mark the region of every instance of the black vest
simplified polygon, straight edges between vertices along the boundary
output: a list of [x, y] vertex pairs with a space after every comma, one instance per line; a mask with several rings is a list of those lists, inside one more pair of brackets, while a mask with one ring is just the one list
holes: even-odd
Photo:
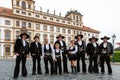
[[73, 49], [70, 49], [69, 47], [69, 51], [75, 51], [75, 47], [74, 45]]
[[44, 53], [52, 53], [52, 50], [50, 44], [49, 45], [49, 49], [47, 51], [46, 47], [46, 44], [44, 44]]
[[77, 43], [78, 51], [82, 52], [83, 50], [84, 52], [84, 47], [83, 42], [82, 40], [82, 45], [79, 45], [78, 41]]
[[55, 51], [55, 55], [60, 55], [60, 49], [59, 52], [56, 52], [56, 49]]

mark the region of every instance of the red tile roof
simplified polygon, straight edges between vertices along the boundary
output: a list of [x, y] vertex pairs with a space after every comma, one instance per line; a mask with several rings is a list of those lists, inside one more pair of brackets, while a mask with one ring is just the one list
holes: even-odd
[[13, 11], [12, 13], [12, 9], [3, 7], [0, 7], [0, 13], [11, 15], [12, 15]]
[[93, 29], [89, 27], [84, 26], [83, 25], [82, 30], [85, 31], [96, 33], [100, 33], [100, 31]]

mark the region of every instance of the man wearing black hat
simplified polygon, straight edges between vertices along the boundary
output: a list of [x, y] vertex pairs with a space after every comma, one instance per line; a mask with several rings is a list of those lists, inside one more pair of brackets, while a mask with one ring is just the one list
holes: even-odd
[[104, 61], [106, 61], [108, 69], [108, 74], [111, 75], [112, 74], [112, 70], [110, 62], [110, 57], [113, 53], [113, 47], [111, 43], [107, 41], [110, 39], [110, 38], [106, 36], [105, 36], [102, 38], [100, 39], [104, 41], [100, 44], [99, 48], [100, 50], [100, 55], [101, 55], [100, 59], [101, 67], [101, 72], [103, 75], [105, 71], [104, 68]]
[[[60, 45], [60, 48], [62, 50], [62, 55], [63, 55], [63, 71], [64, 73], [68, 73], [68, 68], [67, 68], [67, 56], [66, 55], [67, 53], [66, 53], [66, 44], [65, 41], [62, 40], [64, 39], [64, 36], [62, 36], [61, 34], [56, 37], [58, 40], [54, 43], [54, 46], [55, 46], [55, 44], [59, 44]], [[55, 47], [54, 48], [55, 48]]]
[[77, 71], [80, 72], [80, 58], [82, 62], [82, 72], [85, 73], [86, 73], [86, 68], [85, 59], [86, 45], [84, 41], [82, 40], [83, 36], [84, 35], [79, 34], [81, 35], [74, 36], [76, 37], [74, 38], [78, 40], [74, 43], [76, 44], [78, 48], [77, 57]]
[[39, 38], [40, 37], [36, 36], [34, 38], [35, 41], [30, 44], [30, 50], [32, 58], [33, 64], [32, 75], [35, 75], [36, 73], [36, 59], [37, 61], [38, 67], [37, 68], [37, 72], [38, 74], [42, 74], [40, 62], [41, 60], [42, 51], [42, 47], [40, 43], [39, 42]]
[[14, 50], [16, 57], [16, 65], [14, 70], [14, 74], [13, 78], [18, 78], [20, 67], [20, 63], [22, 60], [22, 76], [25, 77], [27, 76], [27, 72], [26, 68], [25, 64], [26, 66], [26, 58], [29, 54], [29, 43], [25, 40], [28, 39], [30, 37], [27, 33], [23, 33], [21, 34], [20, 35], [21, 39], [17, 39], [14, 46]]
[[[98, 38], [97, 38], [93, 36], [92, 38], [89, 38], [90, 43], [87, 44], [87, 46], [86, 50], [87, 54], [89, 57], [89, 63], [88, 72], [90, 73], [94, 73], [92, 72], [97, 73], [98, 73], [98, 66], [97, 62], [99, 51], [99, 46], [97, 42]], [[93, 64], [93, 62], [94, 62], [94, 63]]]

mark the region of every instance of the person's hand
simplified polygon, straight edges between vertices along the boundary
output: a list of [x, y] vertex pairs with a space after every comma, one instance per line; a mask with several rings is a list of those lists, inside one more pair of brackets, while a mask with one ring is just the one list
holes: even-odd
[[26, 56], [27, 57], [29, 57], [28, 53]]
[[17, 54], [16, 52], [16, 56], [19, 56], [18, 52]]
[[35, 54], [32, 54], [33, 57]]
[[57, 60], [55, 57], [54, 61], [56, 62]]

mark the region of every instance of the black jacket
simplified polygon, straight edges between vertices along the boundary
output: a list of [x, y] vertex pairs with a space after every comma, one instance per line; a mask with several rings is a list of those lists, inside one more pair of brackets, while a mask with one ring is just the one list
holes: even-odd
[[29, 54], [29, 44], [26, 40], [26, 46], [24, 48], [22, 39], [17, 39], [14, 46], [14, 50], [15, 54], [18, 53], [18, 54], [22, 54], [22, 53], [25, 49], [25, 53], [23, 54]]
[[[107, 42], [107, 53], [112, 55], [114, 51], [113, 48], [112, 44], [109, 42]], [[103, 43], [105, 42], [102, 42], [99, 47], [100, 52], [102, 52], [103, 47]]]
[[[54, 44], [54, 48], [55, 48], [55, 44], [59, 44], [60, 46], [60, 50], [62, 46], [61, 45], [58, 39]], [[66, 51], [66, 45], [65, 41], [62, 41], [63, 43], [64, 50]]]
[[41, 57], [42, 53], [42, 47], [40, 43], [38, 41], [38, 49], [36, 43], [34, 42], [33, 41], [30, 45], [30, 50], [31, 56], [33, 54], [40, 55]]
[[88, 43], [86, 49], [87, 55], [91, 55], [90, 56], [94, 54], [94, 51], [96, 51], [96, 54], [99, 54], [99, 45], [97, 44], [96, 48], [94, 47], [92, 43]]

